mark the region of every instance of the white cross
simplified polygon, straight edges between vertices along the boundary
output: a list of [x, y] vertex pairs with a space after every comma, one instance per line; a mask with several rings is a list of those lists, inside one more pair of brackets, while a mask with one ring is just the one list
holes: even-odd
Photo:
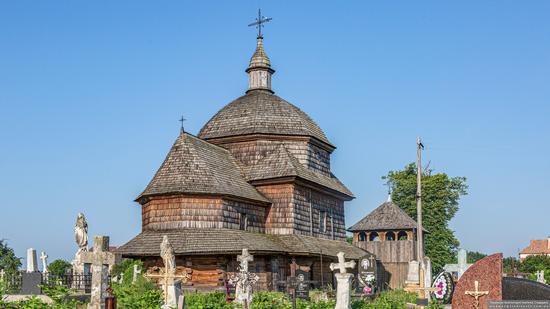
[[337, 254], [338, 258], [338, 263], [332, 263], [329, 265], [331, 270], [333, 271], [337, 268], [342, 274], [347, 273], [347, 268], [354, 268], [355, 266], [355, 261], [351, 261], [347, 262], [345, 260], [345, 255], [342, 251]]
[[248, 272], [248, 262], [252, 262], [253, 260], [253, 256], [249, 254], [248, 249], [242, 249], [242, 254], [237, 256], [237, 259], [240, 263], [241, 271], [246, 272]]
[[42, 270], [43, 273], [48, 273], [47, 262], [48, 254], [47, 256], [43, 250], [41, 253], [41, 254], [40, 258], [42, 262], [43, 269]]
[[467, 264], [467, 254], [466, 250], [462, 249], [459, 249], [458, 254], [458, 264], [446, 264], [443, 269], [447, 272], [451, 273], [455, 272], [458, 274], [458, 278], [460, 279], [465, 271], [473, 264]]

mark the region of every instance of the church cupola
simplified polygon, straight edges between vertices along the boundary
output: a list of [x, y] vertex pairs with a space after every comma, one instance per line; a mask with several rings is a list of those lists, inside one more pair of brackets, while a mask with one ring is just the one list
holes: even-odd
[[257, 37], [257, 45], [256, 50], [251, 58], [250, 63], [246, 71], [248, 73], [249, 77], [248, 83], [249, 85], [247, 93], [254, 90], [266, 90], [272, 93], [274, 93], [271, 88], [271, 76], [275, 72], [271, 67], [270, 61], [268, 57], [263, 48], [263, 38], [261, 35]]

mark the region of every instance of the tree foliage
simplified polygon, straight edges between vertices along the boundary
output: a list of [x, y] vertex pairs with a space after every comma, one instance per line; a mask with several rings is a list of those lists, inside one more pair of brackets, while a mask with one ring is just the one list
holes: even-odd
[[120, 308], [147, 308], [156, 309], [161, 307], [163, 299], [162, 292], [155, 284], [151, 282], [141, 274], [137, 275], [136, 280], [133, 281], [133, 272], [134, 265], [136, 265], [143, 270], [143, 262], [139, 260], [126, 259], [121, 264], [114, 266], [112, 274], [114, 276], [118, 276], [122, 274], [123, 278], [122, 282], [112, 284], [113, 293], [117, 298], [117, 303]]
[[474, 263], [478, 261], [487, 256], [486, 254], [480, 252], [474, 251], [468, 251], [467, 254], [467, 263], [473, 264]]
[[60, 259], [59, 259], [52, 261], [48, 266], [48, 271], [51, 275], [56, 276], [62, 276], [66, 274], [67, 270], [71, 268], [72, 266], [70, 262]]
[[16, 256], [13, 249], [8, 246], [7, 242], [3, 238], [0, 241], [0, 269], [3, 269], [7, 273], [13, 273], [17, 271], [21, 265], [21, 259]]
[[[429, 169], [422, 172], [422, 192], [423, 226], [428, 232], [425, 236], [425, 254], [431, 258], [433, 268], [435, 273], [441, 270], [444, 265], [453, 261], [459, 242], [456, 238], [453, 231], [449, 228], [449, 222], [455, 215], [459, 208], [460, 197], [467, 194], [466, 177], [450, 177], [444, 173], [434, 173]], [[392, 198], [395, 203], [414, 219], [416, 220], [416, 205], [417, 169], [415, 163], [411, 163], [402, 170], [390, 171], [387, 176], [381, 177], [389, 183], [392, 189]]]

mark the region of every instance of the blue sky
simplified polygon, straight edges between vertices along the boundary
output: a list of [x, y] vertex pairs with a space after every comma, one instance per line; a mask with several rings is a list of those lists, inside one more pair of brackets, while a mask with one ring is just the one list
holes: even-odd
[[110, 235], [112, 244], [121, 245], [140, 232], [140, 207], [132, 201], [142, 191], [162, 161], [178, 133], [181, 113], [187, 118], [186, 130], [195, 134], [214, 113], [246, 90], [246, 66], [255, 46], [255, 30], [245, 25], [253, 21], [259, 5], [273, 20], [265, 29], [265, 48], [276, 71], [272, 84], [277, 94], [300, 107], [315, 119], [338, 148], [333, 155], [333, 171], [358, 197], [346, 206], [346, 224], [350, 226], [385, 200], [387, 192], [380, 177], [415, 160], [415, 136], [422, 135], [426, 146], [424, 156], [434, 170], [467, 177], [470, 188], [451, 224], [464, 249], [514, 255], [532, 239], [541, 239], [550, 235], [548, 220], [550, 206], [546, 194], [550, 185], [550, 86], [550, 25], [548, 1], [286, 1], [4, 1], [0, 3], [0, 141], [0, 192], [3, 198], [0, 215], [0, 238], [5, 238], [21, 257], [28, 247], [46, 251], [51, 258], [71, 259], [76, 249], [73, 239], [73, 224], [79, 210], [87, 215], [91, 234]]

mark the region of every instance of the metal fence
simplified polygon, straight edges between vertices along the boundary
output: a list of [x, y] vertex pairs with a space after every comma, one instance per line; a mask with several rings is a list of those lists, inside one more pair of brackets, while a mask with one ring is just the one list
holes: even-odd
[[[86, 294], [91, 293], [91, 288], [92, 278], [91, 274], [74, 274], [70, 273], [62, 275], [58, 275], [38, 273], [41, 278], [38, 280], [39, 286], [35, 286], [32, 290], [31, 294], [43, 294], [43, 287], [48, 287], [52, 288], [57, 286], [61, 286], [72, 289], [77, 293]], [[28, 282], [24, 282], [29, 277], [22, 274], [25, 272], [15, 272], [17, 273], [5, 274], [0, 279], [0, 287], [4, 294], [14, 295], [15, 294], [27, 294], [27, 291], [23, 291], [25, 286], [29, 286]], [[110, 276], [108, 279], [108, 284], [110, 284]]]

